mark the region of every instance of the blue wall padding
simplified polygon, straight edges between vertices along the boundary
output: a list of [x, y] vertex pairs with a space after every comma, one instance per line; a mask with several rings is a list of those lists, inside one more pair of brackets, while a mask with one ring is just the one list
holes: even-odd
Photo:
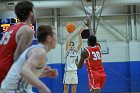
[[105, 92], [123, 92], [130, 91], [130, 87], [129, 83], [130, 85], [130, 80], [129, 75], [130, 77], [129, 70], [129, 62], [112, 62], [110, 63], [104, 63], [105, 73], [106, 71], [107, 77], [106, 82], [104, 87], [102, 91]]
[[[120, 92], [139, 92], [140, 90], [140, 62], [134, 62], [130, 61], [132, 62], [106, 62], [103, 64], [105, 69], [105, 71], [107, 75], [107, 79], [103, 89], [102, 88], [102, 93]], [[53, 69], [54, 68], [58, 69], [59, 75], [56, 79], [48, 78], [41, 78], [42, 81], [51, 89], [52, 93], [63, 93], [63, 83], [64, 68], [64, 64], [52, 64], [50, 65]], [[84, 64], [83, 68], [79, 70], [78, 71], [78, 75], [79, 83], [77, 87], [77, 93], [90, 93], [89, 90], [88, 83], [88, 79], [87, 72], [85, 64]], [[37, 92], [37, 89], [33, 88], [33, 90]], [[70, 93], [71, 93], [70, 89], [69, 92]]]
[[130, 84], [132, 93], [133, 91], [136, 92], [140, 92], [140, 62], [130, 62], [130, 72], [131, 76], [130, 74], [131, 81]]

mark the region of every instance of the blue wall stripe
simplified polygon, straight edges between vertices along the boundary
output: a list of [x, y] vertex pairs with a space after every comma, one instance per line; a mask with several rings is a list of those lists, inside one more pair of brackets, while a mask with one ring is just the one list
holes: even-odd
[[[102, 93], [120, 92], [139, 92], [140, 90], [140, 62], [138, 61], [133, 61], [129, 62], [109, 62], [103, 63], [104, 67], [105, 67], [105, 71], [107, 75], [107, 79], [104, 88], [102, 89]], [[62, 81], [63, 81], [64, 68], [64, 64], [52, 64], [50, 65], [53, 69], [54, 68], [58, 69], [59, 75], [56, 79], [49, 78], [45, 77], [40, 79], [51, 89], [52, 93], [63, 93], [63, 85]], [[84, 64], [83, 68], [79, 70], [78, 71], [79, 85], [78, 83], [77, 89], [77, 93], [89, 93], [88, 83], [88, 79], [87, 72], [85, 64]], [[38, 93], [37, 90], [38, 89], [33, 88], [34, 91], [36, 91], [36, 93]], [[71, 93], [70, 89], [69, 92], [70, 93]]]

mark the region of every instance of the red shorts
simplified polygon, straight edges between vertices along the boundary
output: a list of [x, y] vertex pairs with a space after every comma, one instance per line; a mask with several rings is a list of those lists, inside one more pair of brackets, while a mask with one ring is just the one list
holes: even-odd
[[93, 72], [89, 74], [88, 73], [89, 80], [89, 84], [90, 90], [93, 89], [102, 89], [105, 83], [106, 79], [106, 74], [104, 73], [102, 73], [94, 71], [95, 72]]
[[1, 83], [6, 76], [11, 66], [12, 65], [6, 64], [0, 64], [0, 85]]

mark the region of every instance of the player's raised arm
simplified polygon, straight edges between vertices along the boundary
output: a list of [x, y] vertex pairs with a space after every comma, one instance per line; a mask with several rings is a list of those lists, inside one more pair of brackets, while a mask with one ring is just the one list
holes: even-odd
[[79, 35], [79, 43], [77, 47], [76, 52], [77, 52], [81, 49], [82, 45], [82, 39], [81, 32], [83, 31], [83, 27], [81, 30], [80, 28]]
[[29, 55], [29, 58], [28, 59], [23, 66], [20, 71], [20, 74], [25, 81], [39, 89], [41, 92], [42, 93], [51, 93], [47, 86], [36, 77], [33, 73], [33, 72], [38, 66], [39, 68], [42, 67], [43, 69], [46, 59], [46, 54], [45, 50], [44, 50], [40, 48], [38, 48], [31, 50], [31, 51]]
[[34, 33], [32, 29], [28, 27], [29, 28], [24, 28], [22, 32], [21, 30], [21, 33], [18, 33], [16, 37], [17, 45], [17, 47], [14, 54], [14, 61], [17, 60], [17, 59], [23, 51], [31, 45], [33, 39]]
[[65, 51], [68, 52], [69, 45], [70, 41], [70, 34], [69, 32], [67, 39], [66, 40], [66, 44]]
[[81, 53], [81, 57], [79, 63], [78, 62], [77, 67], [78, 69], [82, 68], [83, 65], [85, 60], [89, 57], [89, 54], [87, 50], [85, 48]]
[[90, 22], [87, 18], [84, 22], [84, 25], [83, 23], [82, 27], [79, 32], [79, 43], [77, 47], [76, 52], [78, 52], [82, 46], [82, 38], [81, 34], [85, 27], [90, 25]]

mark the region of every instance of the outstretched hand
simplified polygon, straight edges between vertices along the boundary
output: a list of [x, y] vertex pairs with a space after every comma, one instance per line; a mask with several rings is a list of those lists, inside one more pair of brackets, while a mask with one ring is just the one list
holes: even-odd
[[53, 69], [49, 66], [47, 66], [44, 68], [43, 75], [44, 76], [54, 78], [56, 78], [58, 76], [58, 72], [57, 69]]
[[90, 26], [91, 24], [91, 22], [89, 18], [87, 18], [84, 22], [86, 26]]

